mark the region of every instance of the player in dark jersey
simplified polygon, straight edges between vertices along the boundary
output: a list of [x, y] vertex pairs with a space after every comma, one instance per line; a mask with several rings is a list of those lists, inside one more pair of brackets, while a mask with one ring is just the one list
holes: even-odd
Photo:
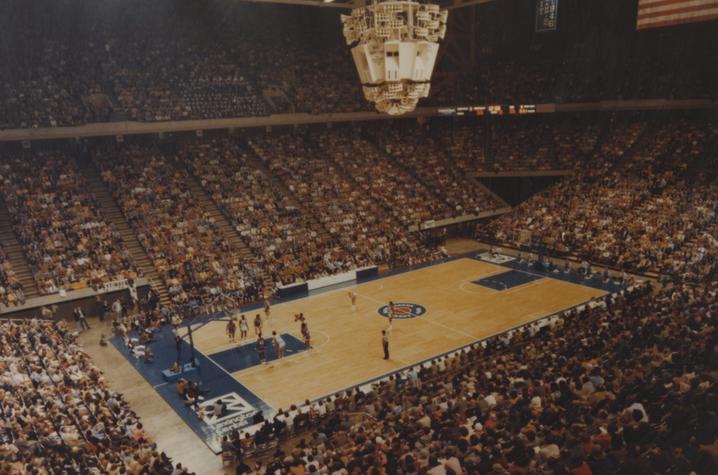
[[236, 329], [236, 323], [233, 317], [232, 317], [227, 324], [226, 328], [226, 332], [228, 336], [230, 344], [231, 343], [235, 341]]
[[301, 329], [300, 329], [303, 339], [305, 346], [307, 349], [312, 348], [311, 343], [311, 339], [307, 321], [305, 320], [307, 319], [302, 319], [301, 324]]
[[353, 291], [349, 291], [349, 293], [348, 293], [352, 306], [352, 310], [355, 311], [356, 311], [356, 304], [357, 294]]
[[260, 363], [266, 363], [266, 343], [260, 332], [257, 339], [256, 345], [256, 349], [259, 357]]
[[270, 302], [269, 298], [265, 298], [264, 303], [264, 311], [266, 320], [269, 321], [271, 313], [271, 309]]

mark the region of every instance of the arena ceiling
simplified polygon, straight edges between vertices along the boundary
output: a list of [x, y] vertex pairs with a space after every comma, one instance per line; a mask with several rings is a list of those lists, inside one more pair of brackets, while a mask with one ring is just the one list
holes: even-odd
[[[349, 9], [364, 6], [369, 1], [363, 0], [242, 0], [254, 3], [272, 3], [294, 5], [300, 5], [327, 8]], [[432, 0], [432, 2], [450, 10], [469, 6], [488, 3], [496, 0]]]

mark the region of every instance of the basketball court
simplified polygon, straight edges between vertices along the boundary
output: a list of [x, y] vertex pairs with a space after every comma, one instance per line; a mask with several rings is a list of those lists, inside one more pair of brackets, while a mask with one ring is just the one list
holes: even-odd
[[[263, 336], [270, 338], [272, 331], [289, 336], [293, 343], [302, 340], [299, 322], [295, 322], [294, 315], [302, 312], [308, 320], [313, 348], [306, 350], [302, 344], [282, 360], [271, 360], [266, 364], [246, 364], [241, 370], [229, 371], [231, 375], [275, 410], [319, 398], [373, 379], [537, 319], [572, 307], [604, 294], [605, 290], [517, 270], [509, 270], [503, 266], [468, 257], [272, 306], [270, 318], [264, 321]], [[193, 334], [195, 348], [209, 358], [220, 354], [225, 362], [235, 351], [239, 360], [246, 351], [254, 352], [256, 339], [252, 321], [258, 312], [264, 320], [264, 310], [245, 313], [249, 324], [249, 338], [238, 345], [246, 344], [245, 351], [237, 351], [237, 344], [230, 344], [225, 334], [226, 321], [222, 319], [195, 326]], [[388, 325], [386, 306], [390, 300], [396, 304], [398, 316], [394, 318], [390, 335], [390, 360], [383, 360], [381, 333]], [[357, 295], [357, 309], [353, 310], [348, 293], [352, 289]], [[502, 275], [509, 281], [503, 288], [500, 284]]]
[[[226, 334], [227, 316], [221, 313], [193, 320], [189, 327], [181, 327], [178, 332], [183, 338], [178, 356], [174, 335], [168, 326], [155, 333], [155, 362], [144, 365], [133, 357], [119, 338], [112, 339], [114, 344], [176, 412], [212, 450], [219, 453], [221, 437], [231, 431], [248, 427], [258, 412], [269, 418], [277, 412], [379, 379], [399, 370], [418, 364], [536, 320], [580, 305], [594, 298], [619, 290], [622, 286], [595, 275], [587, 279], [573, 270], [543, 269], [507, 256], [474, 253], [412, 269], [386, 274], [367, 282], [321, 291], [309, 296], [274, 304], [267, 320], [260, 305], [244, 309], [249, 328], [248, 338], [231, 343]], [[174, 382], [180, 376], [200, 383], [210, 393], [196, 406], [188, 405], [176, 395]], [[267, 362], [259, 361], [253, 322], [258, 313], [263, 319], [262, 335], [267, 341]], [[381, 332], [389, 327], [387, 303], [395, 302], [395, 315], [390, 332], [390, 359], [383, 359]], [[269, 339], [275, 330], [286, 341], [286, 357], [277, 359]], [[178, 359], [187, 366], [194, 358], [197, 367], [175, 377], [168, 377], [167, 370]], [[311, 336], [311, 348], [306, 348], [295, 314], [304, 313]], [[215, 418], [212, 409], [220, 398], [227, 408], [226, 414]], [[357, 294], [356, 309], [351, 308], [350, 290]]]

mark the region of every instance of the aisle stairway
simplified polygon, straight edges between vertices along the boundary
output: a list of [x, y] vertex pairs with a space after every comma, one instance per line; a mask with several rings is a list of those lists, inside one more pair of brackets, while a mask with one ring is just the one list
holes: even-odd
[[191, 194], [197, 201], [197, 203], [206, 214], [215, 220], [219, 233], [239, 255], [244, 259], [248, 261], [253, 261], [255, 257], [251, 250], [234, 228], [229, 220], [221, 211], [194, 176], [188, 175], [187, 183], [190, 189]]
[[160, 297], [160, 302], [164, 305], [170, 305], [171, 301], [165, 283], [154, 267], [148, 255], [139, 241], [136, 235], [126, 220], [113, 196], [103, 181], [95, 166], [89, 160], [80, 162], [80, 169], [88, 182], [89, 190], [97, 201], [100, 212], [103, 217], [114, 225], [120, 234], [134, 261], [144, 277], [148, 279], [153, 287]]
[[22, 285], [23, 292], [26, 298], [30, 299], [41, 295], [37, 287], [29, 265], [24, 255], [22, 247], [13, 231], [12, 220], [5, 203], [4, 199], [0, 198], [0, 243], [8, 256], [14, 272]]
[[411, 167], [406, 165], [400, 161], [393, 155], [386, 152], [386, 148], [381, 144], [378, 137], [364, 132], [363, 139], [377, 150], [377, 152], [384, 156], [396, 166], [404, 171], [408, 174], [419, 184], [424, 188], [438, 200], [445, 204], [448, 208], [453, 209], [454, 207], [433, 185], [425, 181], [417, 171]]
[[297, 199], [283, 180], [272, 173], [267, 165], [255, 147], [248, 143], [247, 148], [250, 152], [251, 163], [254, 167], [262, 171], [272, 182], [272, 188], [275, 192], [284, 196], [288, 196], [292, 205], [299, 209], [304, 217], [308, 219], [311, 224], [312, 229], [316, 230], [317, 234], [321, 237], [320, 242], [334, 242], [339, 246], [344, 248], [348, 251], [340, 240], [334, 239], [318, 217], [317, 212], [307, 203]]
[[[221, 237], [228, 243], [231, 248], [241, 256], [243, 262], [252, 263], [256, 262], [256, 257], [250, 248], [241, 236], [236, 230], [227, 216], [221, 211], [219, 207], [211, 198], [201, 185], [197, 178], [190, 174], [187, 174], [187, 181], [190, 191], [196, 202], [207, 215], [214, 219]], [[270, 276], [266, 272], [262, 274], [262, 281], [265, 287], [273, 288], [274, 284]]]

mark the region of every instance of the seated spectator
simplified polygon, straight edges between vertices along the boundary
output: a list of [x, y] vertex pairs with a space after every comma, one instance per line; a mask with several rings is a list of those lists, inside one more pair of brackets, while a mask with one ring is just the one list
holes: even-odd
[[18, 305], [24, 303], [24, 295], [22, 291], [22, 285], [16, 275], [10, 262], [9, 257], [0, 243], [0, 305], [11, 306]]

